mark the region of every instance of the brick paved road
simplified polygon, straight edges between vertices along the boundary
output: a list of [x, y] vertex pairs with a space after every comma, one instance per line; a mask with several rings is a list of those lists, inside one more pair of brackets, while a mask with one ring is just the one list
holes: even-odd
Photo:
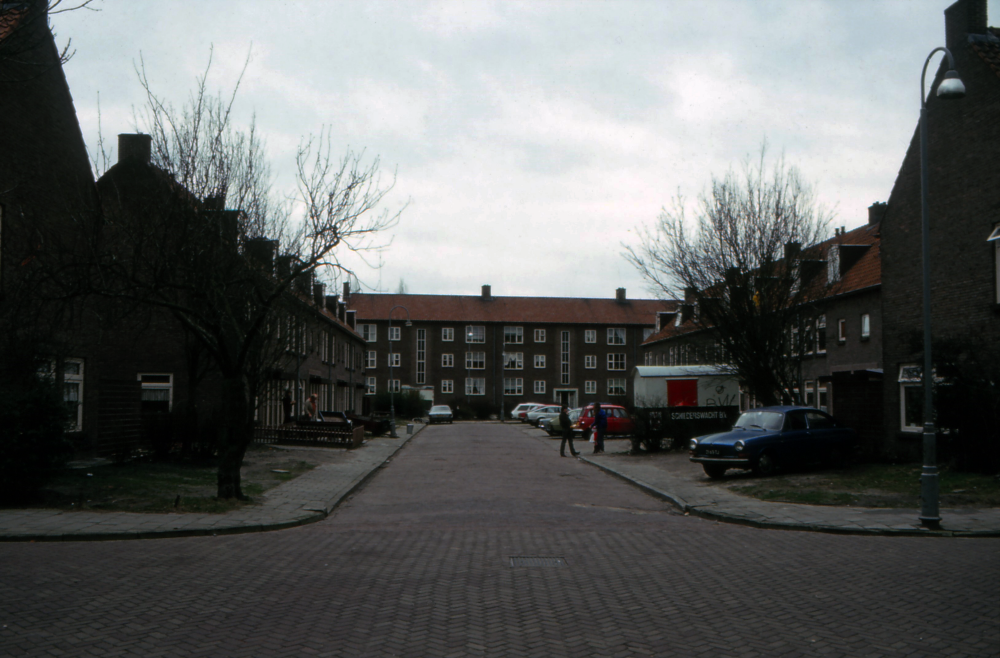
[[[291, 530], [255, 535], [124, 542], [0, 545], [0, 655], [283, 656], [939, 656], [1000, 656], [1000, 540], [840, 536], [752, 529], [687, 517], [588, 465], [556, 456], [552, 449], [508, 426], [460, 424], [426, 429], [352, 499], [325, 522]], [[510, 568], [509, 556], [564, 557], [567, 567]]]

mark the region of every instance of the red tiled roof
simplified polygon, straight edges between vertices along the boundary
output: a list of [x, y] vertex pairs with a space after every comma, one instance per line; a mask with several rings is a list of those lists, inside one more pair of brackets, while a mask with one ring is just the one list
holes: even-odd
[[[480, 296], [353, 293], [350, 297], [349, 308], [357, 311], [357, 321], [386, 320], [393, 306], [401, 305], [406, 308], [412, 321], [479, 322], [519, 322], [528, 323], [649, 325], [655, 323], [655, 312], [673, 310], [677, 302], [656, 300], [630, 300], [620, 303], [613, 299], [560, 298], [552, 297], [505, 297], [495, 296], [486, 301]], [[401, 309], [392, 315], [394, 320], [404, 320], [406, 315]]]
[[[824, 261], [809, 283], [806, 293], [807, 298], [814, 301], [845, 294], [880, 285], [881, 281], [880, 239], [879, 224], [867, 224], [803, 250], [800, 257], [805, 260], [819, 260]], [[861, 257], [832, 285], [828, 285], [828, 254], [832, 245], [861, 246], [868, 247]], [[690, 320], [678, 326], [672, 322], [650, 337], [642, 344], [647, 345], [700, 330], [705, 328]]]
[[[969, 44], [973, 51], [977, 53], [982, 60], [1000, 77], [1000, 42], [974, 41]], [[989, 34], [1000, 39], [1000, 29], [996, 28], [987, 28]]]

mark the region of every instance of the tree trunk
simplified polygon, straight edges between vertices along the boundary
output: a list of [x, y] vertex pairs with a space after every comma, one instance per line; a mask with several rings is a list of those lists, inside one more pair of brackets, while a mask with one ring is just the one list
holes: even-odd
[[250, 399], [250, 387], [245, 377], [238, 375], [224, 379], [222, 386], [223, 422], [220, 432], [217, 498], [246, 500], [241, 488], [241, 468], [246, 450], [252, 440], [253, 430], [252, 405]]

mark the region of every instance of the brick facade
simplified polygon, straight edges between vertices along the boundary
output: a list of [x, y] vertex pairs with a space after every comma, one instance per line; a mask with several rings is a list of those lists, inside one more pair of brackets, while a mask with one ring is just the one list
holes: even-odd
[[[399, 365], [392, 368], [392, 377], [402, 387], [426, 388], [436, 403], [459, 407], [483, 401], [498, 413], [501, 407], [508, 412], [520, 402], [562, 402], [577, 406], [600, 400], [628, 404], [631, 393], [629, 370], [639, 362], [641, 342], [651, 329], [656, 311], [673, 305], [669, 302], [625, 299], [624, 288], [612, 299], [529, 298], [493, 296], [488, 285], [480, 296], [352, 294], [350, 298], [362, 336], [367, 335], [361, 324], [374, 326], [374, 335], [366, 346], [366, 356], [375, 362], [365, 375], [374, 379], [374, 392], [388, 390], [390, 376], [389, 353], [399, 354]], [[389, 339], [389, 311], [399, 306], [392, 314], [392, 328], [399, 333], [399, 341]], [[418, 340], [424, 340], [423, 350], [418, 350]], [[467, 392], [466, 380], [474, 380]], [[412, 326], [405, 326], [408, 313]]]
[[[1000, 221], [1000, 186], [997, 173], [997, 157], [1000, 147], [1000, 30], [986, 27], [986, 0], [963, 0], [946, 9], [946, 44], [954, 56], [956, 69], [968, 92], [963, 100], [939, 100], [933, 92], [944, 68], [939, 66], [927, 103], [929, 146], [929, 210], [932, 331], [935, 339], [971, 337], [994, 344], [1000, 343], [1000, 315], [998, 311], [996, 244], [986, 241]], [[922, 258], [920, 188], [920, 127], [915, 131], [892, 190], [882, 227], [883, 245], [883, 306], [885, 349], [884, 416], [886, 431], [883, 449], [886, 454], [915, 458], [921, 450], [920, 428], [904, 429], [902, 420], [900, 367], [922, 362], [921, 353], [910, 351], [915, 337], [919, 346], [922, 329]], [[920, 78], [914, 67], [914, 84]]]

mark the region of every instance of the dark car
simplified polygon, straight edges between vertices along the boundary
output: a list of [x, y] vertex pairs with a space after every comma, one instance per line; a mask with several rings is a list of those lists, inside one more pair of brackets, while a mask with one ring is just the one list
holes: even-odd
[[825, 412], [813, 408], [786, 406], [777, 406], [750, 410], [741, 414], [731, 431], [703, 436], [691, 440], [689, 444], [691, 462], [701, 463], [708, 477], [721, 478], [729, 468], [753, 469], [758, 475], [771, 475], [779, 466], [818, 462], [840, 465], [854, 452], [859, 440], [856, 431], [844, 425]]

